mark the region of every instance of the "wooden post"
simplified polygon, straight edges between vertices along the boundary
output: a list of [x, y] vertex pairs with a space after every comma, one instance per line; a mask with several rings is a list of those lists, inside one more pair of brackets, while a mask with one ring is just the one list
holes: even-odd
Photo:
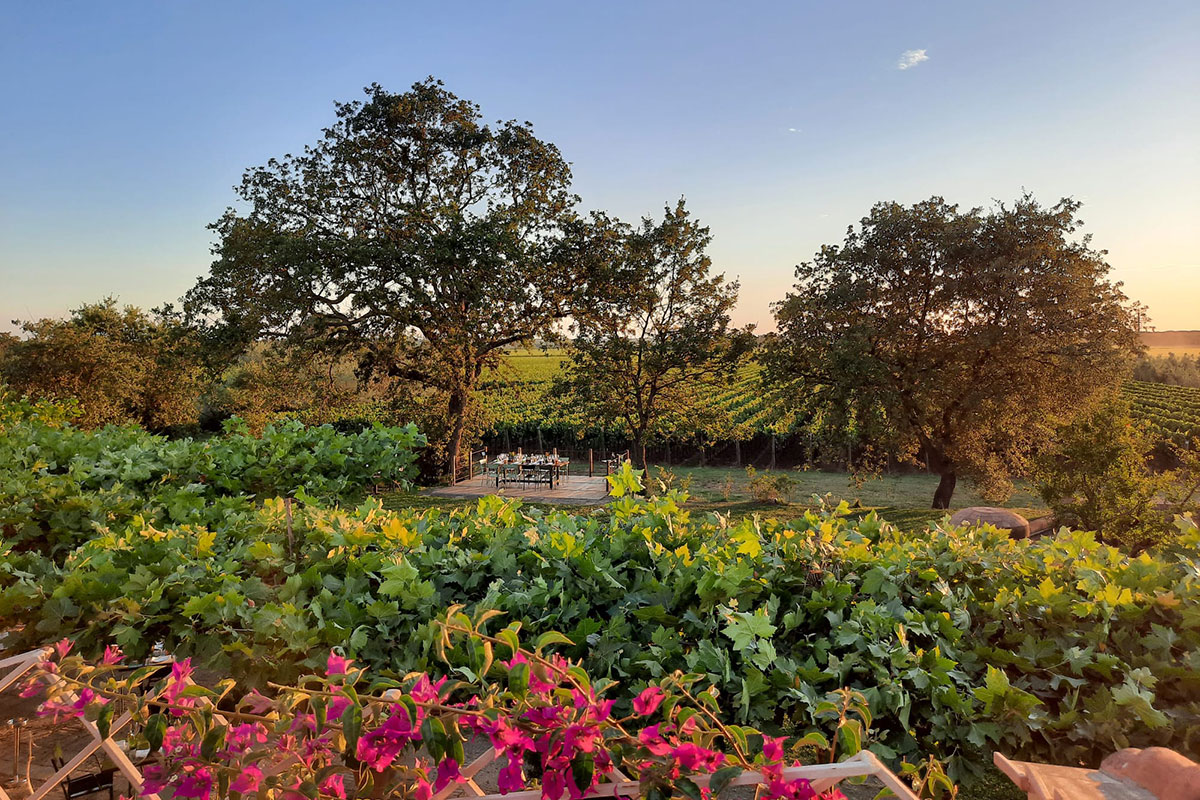
[[776, 436], [772, 433], [770, 444], [771, 455], [770, 462], [770, 469], [774, 470], [776, 467]]
[[589, 464], [588, 473], [589, 478], [594, 476], [594, 453], [592, 448], [589, 448], [588, 453]]
[[740, 440], [735, 440], [735, 456], [736, 466], [740, 468], [742, 465], [742, 461], [741, 444]]

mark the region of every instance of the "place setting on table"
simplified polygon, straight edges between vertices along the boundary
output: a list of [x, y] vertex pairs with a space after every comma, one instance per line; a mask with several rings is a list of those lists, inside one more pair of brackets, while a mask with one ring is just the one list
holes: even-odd
[[515, 453], [499, 453], [493, 461], [487, 463], [487, 478], [494, 478], [497, 488], [508, 484], [535, 485], [546, 485], [553, 490], [569, 472], [570, 459], [559, 455], [555, 452], [538, 454], [525, 454], [519, 450]]

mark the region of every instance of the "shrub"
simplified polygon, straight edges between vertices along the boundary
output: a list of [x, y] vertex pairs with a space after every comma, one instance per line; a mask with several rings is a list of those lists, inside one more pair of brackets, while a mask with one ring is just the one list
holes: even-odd
[[787, 473], [767, 471], [760, 473], [752, 466], [747, 466], [746, 471], [751, 495], [760, 503], [771, 503], [782, 504], [788, 502], [791, 493], [795, 486], [795, 482]]
[[1127, 404], [1114, 399], [1058, 430], [1054, 440], [1035, 462], [1034, 476], [1041, 495], [1062, 523], [1098, 532], [1103, 540], [1135, 552], [1168, 540], [1176, 533], [1172, 515], [1194, 511], [1195, 488], [1187, 488], [1197, 457], [1182, 450], [1178, 454], [1184, 466], [1183, 470], [1154, 472], [1150, 464], [1156, 441], [1143, 425], [1131, 418]]
[[71, 636], [87, 654], [115, 641], [137, 658], [159, 641], [171, 652], [255, 683], [290, 680], [317, 669], [332, 646], [385, 675], [432, 669], [438, 646], [437, 609], [463, 602], [470, 614], [501, 610], [532, 636], [560, 629], [573, 642], [562, 651], [596, 677], [618, 679], [630, 694], [677, 670], [702, 674], [720, 689], [723, 720], [785, 734], [808, 729], [823, 694], [846, 686], [866, 696], [879, 734], [873, 749], [887, 759], [933, 752], [948, 759], [953, 774], [967, 777], [992, 748], [1057, 763], [1095, 763], [1116, 746], [1162, 744], [1190, 751], [1200, 734], [1200, 530], [1181, 519], [1177, 550], [1129, 556], [1084, 533], [1066, 532], [1034, 541], [1013, 541], [997, 530], [933, 528], [914, 538], [871, 515], [853, 520], [845, 506], [783, 522], [692, 514], [679, 508], [683, 497], [635, 498], [631, 474], [614, 477], [623, 493], [604, 514], [545, 513], [492, 497], [469, 509], [385, 512], [373, 499], [352, 510], [300, 505], [291, 521], [297, 549], [288, 553], [288, 521], [281, 500], [198, 525], [129, 525], [102, 531], [63, 562], [1, 575], [0, 617], [25, 622], [24, 642]]

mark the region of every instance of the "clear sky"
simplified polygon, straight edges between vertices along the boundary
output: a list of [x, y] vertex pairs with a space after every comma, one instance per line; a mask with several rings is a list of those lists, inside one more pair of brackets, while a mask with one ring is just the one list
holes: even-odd
[[234, 198], [232, 187], [244, 169], [312, 142], [332, 119], [332, 101], [356, 99], [371, 81], [397, 92], [432, 73], [457, 94], [482, 104], [485, 117], [527, 119], [573, 163], [576, 189], [586, 204], [633, 220], [685, 195], [693, 212], [713, 229], [715, 265], [744, 285], [736, 320], [770, 325], [769, 305], [790, 287], [793, 265], [841, 235], [878, 200], [916, 201], [937, 193], [967, 206], [1016, 197], [1025, 188], [1047, 203], [1069, 194], [1084, 201], [1082, 216], [1131, 296], [1148, 304], [1158, 329], [1200, 329], [1200, 2], [898, 2], [421, 2], [0, 2], [0, 320], [56, 315], [108, 294], [147, 307], [178, 298], [208, 267], [211, 223]]

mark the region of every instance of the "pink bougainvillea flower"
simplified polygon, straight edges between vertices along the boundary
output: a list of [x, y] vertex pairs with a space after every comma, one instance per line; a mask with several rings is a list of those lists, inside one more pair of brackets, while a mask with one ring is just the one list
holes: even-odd
[[346, 800], [346, 793], [344, 780], [345, 776], [341, 773], [335, 773], [327, 778], [320, 786], [322, 792], [339, 800]]
[[800, 778], [790, 781], [785, 781], [777, 777], [768, 781], [764, 795], [765, 800], [815, 800], [818, 796], [807, 779]]
[[331, 650], [327, 661], [326, 672], [327, 676], [345, 675], [353, 661], [344, 657]]
[[187, 725], [170, 725], [165, 728], [162, 741], [161, 747], [164, 752], [170, 754], [183, 744], [185, 735], [189, 729]]
[[326, 715], [326, 720], [333, 721], [339, 720], [350, 704], [349, 698], [339, 696], [333, 699], [327, 708]]
[[401, 704], [393, 704], [390, 709], [390, 716], [382, 725], [358, 739], [357, 757], [377, 772], [381, 772], [388, 767], [403, 750], [407, 744], [420, 738], [419, 731], [414, 730], [407, 708]]
[[671, 755], [685, 772], [693, 772], [697, 771], [712, 772], [719, 768], [725, 760], [725, 755], [718, 751], [711, 750], [689, 742], [685, 742], [674, 749]]
[[212, 791], [213, 777], [207, 768], [201, 767], [190, 770], [186, 770], [177, 780], [173, 789], [173, 796], [179, 798], [188, 798], [192, 800], [209, 800]]
[[542, 778], [542, 800], [560, 800], [567, 787], [570, 764], [568, 759], [561, 757], [550, 760], [544, 764], [544, 772]]
[[639, 732], [638, 737], [640, 742], [650, 753], [660, 756], [668, 755], [672, 750], [671, 746], [661, 737], [658, 724], [644, 728]]
[[154, 763], [150, 763], [141, 767], [143, 778], [142, 795], [157, 794], [161, 792], [166, 788], [167, 784], [163, 777], [164, 770], [164, 766]]
[[105, 647], [101, 663], [104, 665], [111, 666], [119, 663], [123, 658], [123, 653], [119, 646], [109, 645]]
[[433, 787], [433, 792], [436, 794], [454, 782], [465, 782], [466, 779], [461, 775], [458, 762], [452, 758], [446, 758], [438, 765], [436, 778]]
[[418, 778], [414, 791], [414, 796], [415, 800], [431, 800], [433, 793], [432, 788], [428, 781], [423, 778]]
[[242, 702], [251, 713], [258, 714], [263, 714], [273, 706], [272, 701], [254, 689], [243, 698]]
[[781, 762], [784, 757], [784, 747], [785, 737], [773, 737], [764, 735], [763, 740], [763, 754], [765, 759], [769, 762]]
[[19, 693], [20, 697], [26, 699], [34, 697], [38, 695], [42, 692], [42, 686], [39, 677], [35, 675], [25, 682], [23, 684]]
[[184, 713], [180, 708], [185, 708], [194, 705], [195, 698], [183, 697], [182, 693], [187, 689], [193, 671], [190, 657], [172, 663], [172, 670], [162, 696], [170, 704], [179, 707], [171, 710], [177, 717]]
[[596, 748], [596, 743], [601, 737], [601, 730], [596, 726], [590, 725], [570, 724], [563, 732], [563, 749], [567, 752], [568, 756], [573, 757], [575, 751], [586, 753], [593, 753]]
[[[260, 723], [246, 723], [232, 726], [228, 729], [225, 740], [227, 751], [234, 754], [239, 754], [256, 744], [265, 744], [267, 740], [267, 733], [265, 727]], [[164, 748], [166, 747], [164, 737]]]
[[648, 716], [654, 713], [658, 709], [664, 698], [664, 693], [662, 688], [657, 686], [651, 686], [642, 691], [633, 701], [633, 708], [636, 713], [642, 716]]
[[59, 659], [65, 658], [71, 650], [74, 643], [65, 637], [54, 644], [53, 648]]
[[441, 687], [446, 683], [447, 678], [443, 677], [436, 682], [431, 682], [426, 674], [420, 674], [409, 695], [418, 703], [437, 704], [441, 702], [440, 691]]
[[262, 782], [263, 774], [260, 768], [255, 765], [247, 765], [239, 775], [230, 783], [229, 787], [230, 791], [242, 794], [254, 793], [258, 791]]
[[505, 766], [500, 771], [498, 777], [498, 787], [501, 794], [523, 790], [525, 781], [522, 771], [521, 759], [510, 754], [507, 757]]

